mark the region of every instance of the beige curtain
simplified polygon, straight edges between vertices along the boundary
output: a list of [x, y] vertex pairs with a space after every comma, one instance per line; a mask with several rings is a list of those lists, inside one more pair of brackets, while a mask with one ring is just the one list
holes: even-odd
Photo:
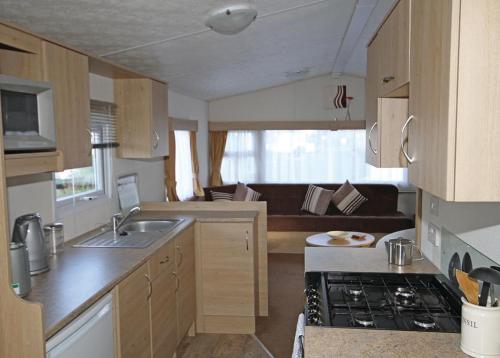
[[222, 185], [221, 168], [227, 137], [227, 131], [209, 131], [210, 145], [210, 157], [211, 165], [210, 186], [218, 186]]
[[169, 133], [169, 156], [165, 158], [165, 174], [166, 194], [168, 201], [179, 201], [176, 191], [175, 168], [175, 136], [174, 131], [170, 130]]
[[199, 165], [197, 145], [197, 135], [196, 131], [190, 131], [190, 137], [191, 157], [192, 161], [193, 183], [193, 189], [194, 195], [199, 197], [204, 196], [204, 192], [199, 179]]

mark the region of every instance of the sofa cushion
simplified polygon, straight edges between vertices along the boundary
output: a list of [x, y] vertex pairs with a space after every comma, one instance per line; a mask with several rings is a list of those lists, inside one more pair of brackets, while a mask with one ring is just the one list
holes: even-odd
[[213, 201], [232, 201], [234, 196], [232, 193], [221, 192], [211, 191], [211, 196]]
[[224, 185], [226, 186], [208, 187], [204, 188], [205, 196], [205, 201], [213, 201], [212, 192], [212, 191], [226, 193], [234, 194], [234, 193], [236, 189], [236, 185]]
[[347, 180], [332, 196], [332, 201], [335, 205], [342, 213], [346, 215], [350, 215], [358, 209], [367, 199]]
[[351, 231], [357, 231], [371, 233], [387, 233], [415, 227], [413, 220], [403, 214], [400, 213], [388, 216], [355, 216], [357, 215], [347, 216], [343, 215], [339, 216], [292, 215], [268, 215], [268, 231], [326, 232], [334, 230]]
[[233, 197], [233, 201], [258, 201], [261, 196], [261, 194], [253, 190], [242, 183], [238, 183]]
[[319, 215], [324, 215], [326, 212], [330, 202], [331, 202], [332, 198], [333, 191], [327, 190], [317, 186], [313, 185], [309, 185], [302, 206], [301, 210], [314, 214]]

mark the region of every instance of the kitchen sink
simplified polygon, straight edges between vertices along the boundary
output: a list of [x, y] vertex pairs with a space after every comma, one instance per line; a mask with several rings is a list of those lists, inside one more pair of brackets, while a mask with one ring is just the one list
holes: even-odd
[[83, 241], [72, 246], [76, 247], [99, 248], [144, 248], [148, 247], [156, 241], [156, 240], [162, 236], [158, 234], [138, 232], [130, 233], [125, 232], [122, 234], [115, 233], [112, 231], [108, 231]]
[[72, 246], [75, 247], [100, 248], [146, 248], [153, 244], [158, 239], [162, 238], [164, 234], [170, 231], [182, 222], [182, 219], [169, 219], [165, 220], [144, 220], [132, 221], [124, 225], [118, 232], [108, 231], [97, 235]]
[[167, 220], [146, 220], [132, 221], [126, 224], [122, 227], [120, 231], [129, 232], [161, 232], [165, 233], [171, 230], [178, 225], [184, 220], [180, 219], [169, 219]]

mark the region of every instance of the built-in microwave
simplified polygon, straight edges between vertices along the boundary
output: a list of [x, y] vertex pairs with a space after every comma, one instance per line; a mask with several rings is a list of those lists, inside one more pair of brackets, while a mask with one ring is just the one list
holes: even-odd
[[6, 153], [32, 152], [45, 151], [52, 151], [56, 149], [55, 126], [52, 89], [49, 83], [37, 81], [28, 80], [6, 75], [0, 75], [0, 100], [4, 142], [4, 149]]

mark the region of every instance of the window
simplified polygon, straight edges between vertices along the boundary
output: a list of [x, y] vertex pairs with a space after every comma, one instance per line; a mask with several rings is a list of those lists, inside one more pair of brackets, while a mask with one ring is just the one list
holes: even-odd
[[320, 130], [265, 130], [261, 131], [229, 131], [221, 171], [224, 182], [232, 183], [239, 181], [250, 183], [340, 183], [347, 179], [355, 183], [391, 183], [402, 186], [407, 186], [407, 174], [406, 169], [382, 169], [373, 167], [365, 163], [365, 130], [342, 130], [338, 131]]
[[[55, 174], [56, 196], [57, 202], [62, 203], [80, 198], [91, 197], [95, 197], [104, 194], [104, 170], [103, 149], [94, 149], [92, 151], [92, 166], [83, 168], [79, 168], [67, 170]], [[102, 134], [98, 129], [92, 129], [92, 143], [99, 142]]]
[[175, 161], [176, 191], [180, 200], [184, 200], [193, 196], [193, 176], [190, 141], [190, 133], [186, 130], [174, 130], [175, 140], [175, 152], [176, 156]]

